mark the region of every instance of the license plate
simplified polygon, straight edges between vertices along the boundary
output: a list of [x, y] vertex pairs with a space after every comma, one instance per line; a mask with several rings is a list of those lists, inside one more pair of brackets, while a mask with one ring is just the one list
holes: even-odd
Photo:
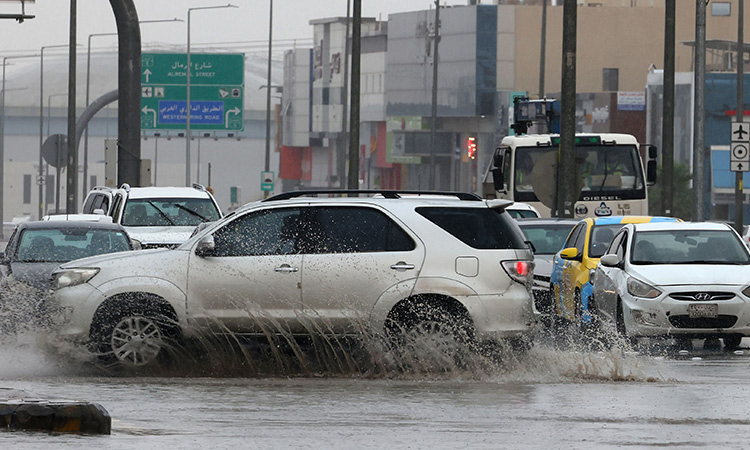
[[718, 317], [718, 304], [690, 304], [688, 306], [689, 318], [714, 318]]

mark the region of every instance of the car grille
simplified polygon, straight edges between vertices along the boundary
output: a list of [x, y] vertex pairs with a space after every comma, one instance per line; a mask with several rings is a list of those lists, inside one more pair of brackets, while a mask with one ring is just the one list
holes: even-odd
[[677, 328], [692, 328], [703, 329], [726, 328], [730, 328], [734, 326], [738, 319], [736, 316], [726, 315], [720, 315], [715, 318], [691, 318], [687, 315], [675, 315], [668, 317], [671, 325]]
[[548, 283], [550, 282], [550, 276], [547, 276], [535, 274], [533, 276], [535, 280]]
[[694, 292], [679, 292], [670, 294], [670, 297], [676, 300], [685, 301], [716, 301], [729, 300], [735, 297], [735, 294], [730, 292], [713, 292], [698, 291]]

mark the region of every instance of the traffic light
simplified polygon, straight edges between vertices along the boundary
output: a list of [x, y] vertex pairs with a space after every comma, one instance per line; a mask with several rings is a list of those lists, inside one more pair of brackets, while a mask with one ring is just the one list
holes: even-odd
[[468, 159], [472, 160], [476, 159], [477, 143], [476, 138], [472, 136], [468, 138], [467, 147], [467, 155]]

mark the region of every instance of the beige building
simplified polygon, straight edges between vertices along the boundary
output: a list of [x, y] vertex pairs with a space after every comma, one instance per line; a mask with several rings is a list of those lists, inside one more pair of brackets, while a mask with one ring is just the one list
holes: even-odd
[[[664, 27], [665, 23], [664, 0], [579, 0], [577, 19], [577, 92], [625, 91], [644, 91], [649, 67], [663, 68]], [[538, 94], [539, 84], [542, 10], [541, 1], [502, 1], [498, 13], [498, 90], [528, 91], [532, 95]], [[734, 71], [736, 66], [727, 41], [737, 41], [737, 18], [738, 0], [712, 1], [706, 7], [707, 71]], [[559, 92], [561, 80], [563, 5], [547, 7], [545, 92]], [[695, 1], [680, 0], [676, 2], [676, 72], [690, 72], [693, 68], [693, 53], [691, 44], [695, 39]], [[745, 9], [746, 36], [750, 34], [750, 4]]]

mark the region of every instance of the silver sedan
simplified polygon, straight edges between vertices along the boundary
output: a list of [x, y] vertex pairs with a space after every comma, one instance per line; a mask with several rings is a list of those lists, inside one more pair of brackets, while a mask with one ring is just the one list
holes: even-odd
[[726, 224], [707, 223], [664, 222], [658, 223], [628, 224], [618, 232], [596, 270], [593, 287], [595, 310], [599, 319], [614, 324], [618, 332], [632, 341], [640, 337], [668, 337], [680, 339], [701, 338], [723, 338], [725, 348], [732, 349], [738, 347], [743, 336], [750, 336], [750, 253], [737, 233]]

